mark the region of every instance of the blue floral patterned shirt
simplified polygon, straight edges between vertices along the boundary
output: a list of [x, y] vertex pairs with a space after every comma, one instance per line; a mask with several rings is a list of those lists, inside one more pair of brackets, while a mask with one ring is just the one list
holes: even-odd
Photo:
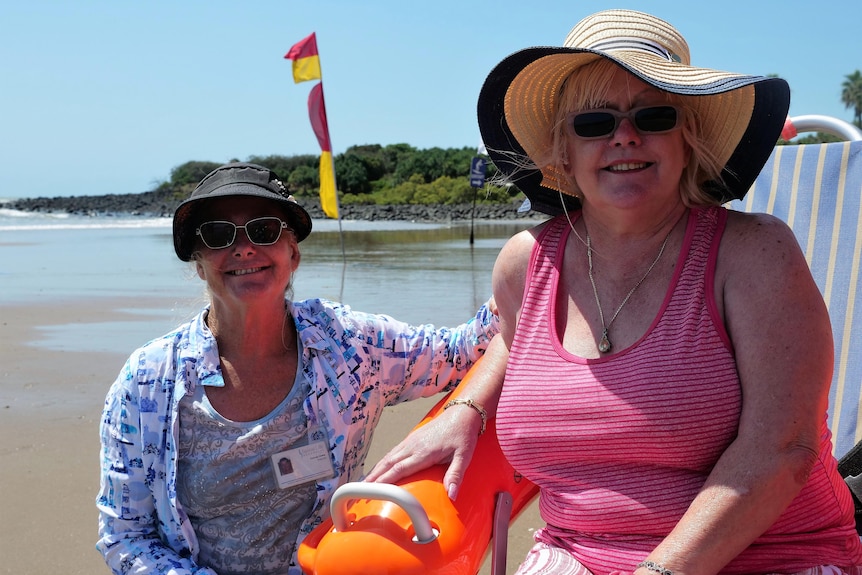
[[[176, 494], [177, 466], [178, 406], [181, 399], [198, 385], [224, 386], [216, 343], [205, 323], [206, 308], [190, 322], [134, 351], [108, 393], [101, 422], [101, 483], [96, 502], [100, 512], [98, 549], [114, 573], [148, 573], [157, 574], [216, 573], [195, 563], [198, 551], [197, 538]], [[461, 379], [499, 328], [486, 303], [471, 320], [454, 329], [409, 325], [385, 316], [352, 311], [348, 306], [324, 300], [286, 302], [295, 321], [303, 351], [299, 368], [311, 386], [311, 391], [302, 406], [311, 423], [321, 426], [327, 436], [335, 477], [317, 482], [317, 497], [312, 511], [300, 527], [299, 542], [328, 516], [329, 499], [337, 487], [346, 482], [360, 480], [374, 430], [386, 406], [452, 389]], [[301, 573], [294, 560], [289, 575]]]

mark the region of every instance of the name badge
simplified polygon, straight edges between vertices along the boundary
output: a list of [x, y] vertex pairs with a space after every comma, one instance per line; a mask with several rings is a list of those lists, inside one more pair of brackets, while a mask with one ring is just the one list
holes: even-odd
[[331, 461], [327, 442], [322, 440], [312, 442], [306, 445], [283, 451], [272, 455], [271, 459], [278, 487], [284, 489], [312, 481], [333, 477], [334, 471]]

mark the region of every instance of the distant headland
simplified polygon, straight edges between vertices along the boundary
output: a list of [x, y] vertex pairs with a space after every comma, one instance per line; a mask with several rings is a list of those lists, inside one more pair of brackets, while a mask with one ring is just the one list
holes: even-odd
[[[157, 190], [134, 194], [115, 194], [84, 196], [23, 198], [15, 199], [3, 204], [4, 208], [28, 212], [61, 213], [89, 216], [129, 215], [147, 217], [171, 217], [180, 201], [173, 192], [166, 190]], [[444, 222], [475, 219], [480, 220], [505, 220], [534, 219], [542, 215], [534, 212], [518, 213], [521, 200], [492, 204], [487, 203], [446, 205], [438, 204], [405, 204], [395, 205], [349, 204], [340, 206], [341, 216], [343, 220]], [[298, 200], [314, 219], [326, 218], [318, 202], [301, 196]]]

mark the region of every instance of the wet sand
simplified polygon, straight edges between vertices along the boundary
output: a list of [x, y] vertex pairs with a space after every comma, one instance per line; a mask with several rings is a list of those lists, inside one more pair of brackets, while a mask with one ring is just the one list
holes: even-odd
[[[59, 302], [0, 306], [0, 559], [0, 573], [64, 573], [68, 575], [91, 575], [110, 573], [94, 546], [97, 536], [97, 514], [94, 501], [99, 481], [99, 449], [98, 426], [104, 395], [132, 348], [121, 353], [76, 351], [74, 345], [65, 350], [37, 345], [47, 334], [37, 326], [141, 320], [141, 314], [129, 314], [128, 309], [171, 309], [172, 301], [114, 298], [65, 303]], [[388, 408], [374, 440], [367, 467], [400, 441], [433, 404], [432, 398]], [[534, 502], [510, 528], [508, 572], [512, 574], [532, 543], [532, 530], [541, 524]], [[489, 559], [480, 574], [490, 574]]]

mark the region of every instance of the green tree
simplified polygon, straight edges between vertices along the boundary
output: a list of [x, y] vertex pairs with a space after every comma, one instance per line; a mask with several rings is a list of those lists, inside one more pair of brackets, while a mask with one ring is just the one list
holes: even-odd
[[416, 153], [416, 149], [408, 144], [404, 143], [388, 145], [382, 150], [382, 155], [384, 164], [384, 168], [388, 174], [392, 175], [395, 171], [397, 166], [402, 162], [405, 157], [408, 157]]
[[[472, 202], [474, 197], [478, 203], [510, 203], [520, 192], [515, 188], [493, 186], [496, 169], [492, 163], [488, 163], [487, 185], [481, 190], [471, 189], [468, 178], [471, 159], [477, 153], [471, 147], [417, 149], [405, 143], [383, 146], [374, 144], [353, 146], [334, 158], [338, 191], [341, 203], [349, 204], [455, 204]], [[316, 198], [319, 188], [319, 155], [304, 154], [295, 156], [269, 155], [252, 155], [246, 161], [263, 165], [273, 170], [296, 197]], [[191, 161], [172, 169], [170, 182], [159, 183], [158, 190], [181, 200], [208, 173], [220, 165], [213, 162]]]
[[842, 85], [841, 102], [849, 109], [853, 108], [854, 114], [853, 123], [862, 129], [862, 72], [856, 70], [853, 74], [847, 75], [845, 80]]
[[346, 194], [364, 194], [371, 191], [371, 186], [368, 167], [362, 155], [354, 153], [348, 151], [343, 154], [338, 155], [335, 160], [335, 164], [338, 190]]
[[201, 180], [210, 172], [221, 165], [215, 162], [199, 161], [190, 161], [172, 169], [171, 174], [170, 182], [172, 186], [179, 186], [191, 184], [195, 185]]
[[299, 196], [309, 196], [318, 192], [319, 188], [319, 170], [307, 165], [299, 165], [290, 174], [286, 182], [292, 194]]
[[470, 160], [473, 154], [470, 148], [446, 149], [436, 147], [425, 150], [416, 151], [412, 154], [403, 156], [400, 160], [395, 171], [396, 182], [404, 182], [409, 181], [413, 175], [421, 175], [425, 183], [431, 183], [443, 177], [455, 178], [462, 177], [467, 178], [469, 174]]
[[368, 181], [375, 181], [380, 179], [385, 176], [387, 172], [387, 168], [382, 146], [377, 144], [373, 145], [350, 146], [345, 152], [343, 156], [354, 156], [364, 165]]
[[319, 156], [307, 154], [292, 156], [273, 155], [265, 156], [258, 156], [254, 155], [249, 157], [248, 162], [258, 164], [266, 167], [274, 171], [282, 181], [287, 181], [294, 170], [302, 168], [311, 168], [315, 170], [318, 168]]

